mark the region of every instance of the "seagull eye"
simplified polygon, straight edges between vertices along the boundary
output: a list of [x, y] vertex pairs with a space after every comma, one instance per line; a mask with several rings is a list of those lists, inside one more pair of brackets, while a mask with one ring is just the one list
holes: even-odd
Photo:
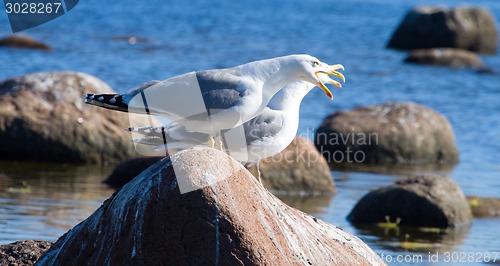
[[318, 66], [319, 64], [319, 62], [315, 61], [313, 62], [313, 66]]

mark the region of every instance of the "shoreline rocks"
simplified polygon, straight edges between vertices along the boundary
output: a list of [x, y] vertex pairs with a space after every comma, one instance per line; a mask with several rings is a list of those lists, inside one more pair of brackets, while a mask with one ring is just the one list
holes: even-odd
[[[17, 160], [29, 160], [97, 164], [105, 164], [116, 163], [137, 156], [129, 133], [122, 128], [129, 127], [129, 115], [84, 104], [82, 99], [85, 92], [108, 93], [115, 93], [110, 87], [98, 78], [86, 74], [75, 72], [41, 72], [8, 79], [0, 83], [0, 148], [2, 152], [0, 159]], [[140, 118], [131, 116], [131, 120]]]
[[[236, 161], [221, 152], [209, 148], [195, 147], [175, 154], [162, 160], [149, 168], [116, 193], [88, 218], [61, 237], [39, 261], [37, 265], [66, 265], [79, 264], [100, 265], [104, 264], [119, 265], [127, 264], [142, 265], [170, 265], [177, 264], [208, 265], [212, 264], [231, 265], [386, 265], [363, 241], [338, 228], [286, 205], [262, 187], [254, 177]], [[211, 185], [184, 194], [186, 184], [196, 185]]]
[[35, 240], [25, 240], [21, 241], [17, 241], [13, 243], [2, 245], [0, 245], [0, 265], [25, 265], [27, 266], [34, 265], [45, 252], [49, 249], [52, 244], [51, 242]]
[[317, 130], [314, 142], [317, 148], [327, 159], [331, 163], [368, 164], [393, 164], [414, 165], [437, 164], [455, 164], [458, 160], [458, 153], [452, 128], [446, 117], [427, 107], [411, 102], [389, 102], [377, 105], [357, 108], [347, 111], [340, 111], [328, 116]]
[[387, 46], [388, 48], [405, 49], [421, 49], [441, 47], [449, 47], [462, 49], [485, 54], [496, 54], [498, 45], [498, 36], [495, 16], [488, 9], [471, 6], [460, 6], [455, 8], [451, 8], [440, 6], [418, 6], [408, 12], [398, 27], [393, 34]]
[[473, 217], [468, 203], [462, 191], [457, 184], [447, 177], [434, 175], [420, 175], [406, 178], [395, 182], [394, 184], [376, 189], [370, 192], [360, 199], [348, 215], [347, 219], [353, 223], [358, 224], [371, 224], [393, 222], [399, 225], [405, 226], [435, 228], [453, 228], [471, 223]]

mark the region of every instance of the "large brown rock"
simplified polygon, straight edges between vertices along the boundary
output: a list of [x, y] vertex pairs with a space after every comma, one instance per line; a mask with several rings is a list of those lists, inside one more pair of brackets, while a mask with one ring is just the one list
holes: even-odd
[[0, 83], [0, 151], [0, 159], [51, 161], [81, 163], [115, 163], [136, 155], [131, 139], [130, 134], [122, 129], [129, 126], [129, 119], [126, 113], [115, 112], [93, 106], [85, 105], [82, 100], [84, 92], [107, 93], [113, 93], [112, 89], [102, 81], [92, 76], [81, 73], [71, 72], [44, 72], [9, 79]]
[[409, 49], [422, 49], [440, 47], [450, 47], [468, 50], [481, 53], [492, 54], [496, 53], [498, 44], [498, 37], [496, 23], [496, 19], [490, 11], [484, 8], [469, 6], [463, 6], [455, 8], [451, 8], [440, 6], [421, 6], [413, 9], [407, 14], [392, 36], [388, 44], [388, 48]]
[[[263, 159], [259, 162], [259, 166], [261, 173], [261, 179], [264, 186], [276, 192], [285, 192], [289, 194], [329, 194], [335, 192], [335, 186], [327, 161], [318, 151], [310, 140], [304, 137], [296, 137], [290, 145], [284, 150], [275, 156]], [[255, 170], [251, 173], [256, 175]]]
[[452, 164], [458, 162], [458, 152], [455, 142], [452, 128], [446, 117], [429, 108], [410, 102], [391, 102], [373, 106], [357, 108], [349, 111], [341, 111], [327, 117], [316, 132], [315, 143], [318, 149], [331, 163], [357, 163], [376, 164], [395, 163], [411, 165], [416, 164]]
[[486, 67], [483, 63], [479, 56], [475, 53], [468, 51], [459, 49], [449, 48], [435, 48], [431, 49], [421, 49], [413, 50], [407, 57], [404, 61], [408, 63], [424, 64], [431, 65], [444, 66], [454, 68], [469, 68], [474, 69], [485, 72], [492, 72], [492, 70]]
[[385, 223], [388, 216], [393, 222], [400, 218], [400, 225], [419, 227], [444, 228], [453, 228], [472, 222], [472, 214], [468, 203], [462, 191], [457, 184], [447, 177], [434, 175], [423, 175], [421, 176], [414, 176], [398, 181], [391, 185], [379, 188], [370, 192], [359, 201], [347, 217], [352, 223]]
[[30, 49], [47, 50], [51, 50], [52, 48], [46, 44], [36, 40], [29, 36], [20, 34], [17, 34], [9, 36], [0, 39], [0, 46], [6, 46], [16, 48]]
[[24, 240], [4, 245], [0, 245], [0, 265], [10, 266], [23, 265], [34, 265], [39, 259], [50, 247], [52, 243], [46, 241], [28, 240]]
[[[36, 265], [311, 265], [384, 265], [383, 261], [362, 241], [338, 228], [286, 205], [261, 186], [257, 181], [243, 166], [226, 155], [214, 149], [195, 147], [175, 154], [155, 164], [123, 187], [88, 218], [60, 238]], [[186, 184], [204, 184], [213, 185], [181, 195]], [[214, 180], [221, 180], [214, 184]]]

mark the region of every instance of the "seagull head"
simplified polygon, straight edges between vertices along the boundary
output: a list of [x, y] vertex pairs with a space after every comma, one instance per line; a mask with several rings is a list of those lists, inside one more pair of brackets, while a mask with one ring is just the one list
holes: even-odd
[[332, 84], [337, 87], [342, 87], [342, 85], [337, 81], [329, 77], [330, 75], [336, 77], [340, 78], [345, 83], [345, 78], [343, 74], [336, 70], [344, 70], [343, 66], [339, 64], [331, 65], [324, 63], [312, 56], [308, 55], [296, 55], [291, 57], [293, 64], [292, 64], [296, 71], [298, 78], [311, 83], [321, 88], [330, 99], [333, 99], [333, 95], [325, 84]]

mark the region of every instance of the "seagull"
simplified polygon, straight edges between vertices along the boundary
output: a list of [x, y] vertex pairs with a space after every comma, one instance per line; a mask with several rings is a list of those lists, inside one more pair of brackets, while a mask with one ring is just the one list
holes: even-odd
[[[266, 107], [273, 96], [281, 89], [293, 81], [305, 81], [321, 88], [329, 98], [334, 98], [325, 83], [341, 87], [340, 83], [332, 79], [328, 75], [343, 78], [342, 74], [336, 71], [335, 67], [322, 62], [313, 56], [303, 54], [301, 55], [291, 55], [252, 62], [231, 68], [207, 70], [187, 73], [162, 81], [153, 81], [142, 85], [124, 94], [84, 94], [84, 103], [119, 111], [152, 115], [159, 115], [183, 126], [188, 132], [208, 134], [208, 140], [213, 148], [213, 137], [219, 135], [221, 130], [228, 130], [237, 127], [259, 115]], [[325, 78], [318, 78], [321, 73]]]
[[[243, 141], [246, 145], [246, 152], [242, 153], [237, 150], [226, 146], [226, 152], [235, 159], [248, 166], [256, 165], [260, 180], [260, 174], [258, 163], [261, 160], [275, 155], [284, 150], [294, 139], [298, 130], [300, 105], [303, 99], [316, 85], [303, 81], [296, 81], [287, 85], [275, 95], [261, 114], [241, 125], [244, 135]], [[126, 130], [143, 135], [143, 137], [133, 140], [136, 143], [151, 146], [156, 150], [172, 148], [177, 149], [183, 149], [198, 145], [207, 145], [207, 138], [206, 134], [189, 132], [182, 125], [174, 123], [168, 126], [128, 128]], [[336, 70], [344, 69], [342, 65], [331, 66]], [[320, 78], [325, 78], [326, 75], [322, 74]], [[344, 83], [345, 81], [343, 74], [341, 78]], [[220, 135], [224, 135], [223, 131]]]

